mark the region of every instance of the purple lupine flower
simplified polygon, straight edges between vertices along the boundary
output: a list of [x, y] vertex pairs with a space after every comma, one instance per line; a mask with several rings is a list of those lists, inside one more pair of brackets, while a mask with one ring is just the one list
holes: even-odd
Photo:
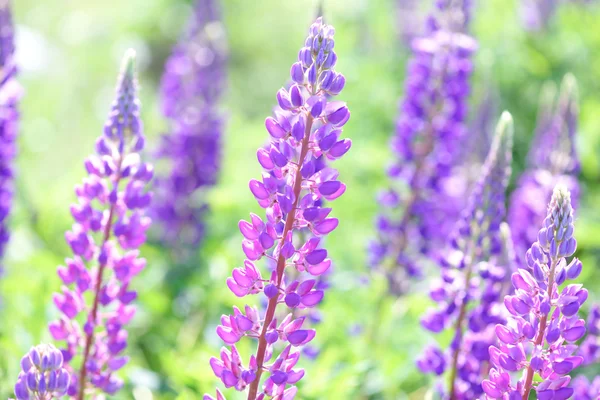
[[60, 397], [66, 394], [70, 379], [69, 372], [63, 366], [63, 353], [51, 344], [40, 344], [32, 348], [21, 360], [21, 366], [22, 370], [19, 375], [15, 385], [14, 392], [17, 400], [46, 400]]
[[437, 4], [437, 11], [442, 15], [439, 19], [449, 26], [439, 23], [435, 17], [430, 18], [429, 34], [412, 42], [413, 56], [408, 67], [408, 76], [405, 82], [405, 95], [396, 125], [396, 133], [391, 142], [391, 148], [395, 159], [388, 171], [391, 188], [380, 195], [379, 200], [383, 209], [376, 222], [378, 237], [370, 246], [370, 265], [374, 268], [383, 269], [388, 275], [392, 291], [402, 291], [405, 274], [414, 277], [422, 275], [419, 259], [421, 253], [427, 254], [444, 242], [464, 205], [464, 199], [457, 208], [454, 194], [451, 189], [456, 186], [446, 181], [452, 174], [452, 168], [461, 161], [457, 156], [466, 136], [467, 99], [470, 91], [469, 83], [472, 67], [471, 56], [476, 48], [476, 42], [471, 37], [452, 29], [452, 9], [442, 1]]
[[[49, 324], [49, 330], [54, 339], [64, 343], [61, 350], [71, 376], [68, 394], [79, 400], [98, 391], [111, 395], [120, 389], [124, 383], [114, 374], [129, 361], [122, 351], [126, 348], [128, 334], [124, 327], [134, 316], [137, 293], [131, 286], [131, 281], [145, 266], [145, 260], [139, 257], [138, 249], [145, 240], [145, 233], [150, 224], [150, 219], [144, 215], [152, 196], [144, 190], [153, 175], [152, 167], [140, 160], [140, 154], [145, 144], [139, 113], [140, 104], [137, 95], [137, 84], [134, 68], [135, 53], [130, 50], [125, 56], [117, 85], [116, 94], [103, 134], [96, 143], [96, 154], [89, 157], [84, 164], [88, 175], [75, 191], [79, 202], [71, 206], [71, 213], [75, 221], [72, 228], [65, 236], [73, 252], [73, 258], [67, 259], [65, 266], [58, 267], [58, 274], [64, 284], [60, 293], [54, 294], [54, 303], [62, 315], [60, 319]], [[78, 370], [73, 363], [80, 360], [81, 364]]]
[[[518, 180], [516, 189], [511, 196], [508, 217], [508, 221], [511, 227], [517, 254], [524, 254], [537, 237], [536, 227], [543, 221], [545, 214], [545, 207], [539, 199], [549, 202], [555, 183], [564, 184], [570, 190], [573, 207], [577, 206], [580, 190], [576, 176], [581, 168], [576, 149], [576, 140], [578, 109], [577, 100], [577, 87], [575, 79], [572, 75], [566, 75], [561, 86], [561, 92], [554, 107], [555, 90], [550, 86], [545, 86], [542, 91], [536, 131], [528, 158], [528, 168]], [[525, 266], [523, 260], [520, 261], [521, 266]]]
[[[14, 29], [10, 1], [1, 1], [0, 6], [0, 259], [4, 254], [9, 238], [9, 233], [7, 225], [7, 220], [12, 206], [14, 181], [13, 162], [16, 152], [16, 140], [18, 132], [19, 113], [17, 107], [22, 93], [22, 89], [15, 79], [16, 67], [14, 60]], [[0, 274], [2, 274], [2, 267], [0, 263]]]
[[[586, 332], [585, 321], [577, 316], [578, 310], [587, 298], [588, 292], [579, 284], [570, 284], [559, 290], [565, 281], [575, 279], [581, 271], [581, 262], [575, 258], [569, 264], [566, 259], [574, 254], [577, 245], [574, 237], [573, 214], [568, 188], [559, 184], [554, 190], [545, 219], [538, 234], [538, 239], [525, 254], [529, 269], [521, 268], [511, 278], [515, 293], [505, 297], [504, 304], [510, 315], [508, 323], [496, 325], [496, 333], [499, 340], [497, 346], [490, 347], [491, 370], [488, 378], [481, 383], [488, 399], [528, 399], [532, 388], [536, 391], [538, 399], [567, 399], [573, 395], [573, 389], [569, 387], [570, 378], [569, 373], [583, 362], [583, 357], [574, 354], [577, 349], [576, 341], [582, 338]], [[512, 383], [512, 373], [521, 371], [518, 382]], [[540, 378], [534, 380], [536, 373]]]
[[585, 376], [579, 376], [574, 379], [571, 385], [574, 390], [572, 400], [598, 400], [600, 397], [600, 376], [595, 377], [592, 381], [588, 380]]
[[587, 334], [584, 340], [581, 344], [579, 353], [584, 359], [584, 365], [596, 364], [600, 359], [600, 306], [595, 303], [590, 309], [586, 323]]
[[[258, 160], [264, 170], [262, 180], [251, 180], [249, 184], [252, 193], [261, 207], [266, 209], [266, 220], [255, 214], [250, 214], [250, 221], [240, 221], [239, 228], [244, 237], [242, 248], [247, 258], [243, 266], [235, 269], [226, 284], [237, 297], [262, 293], [268, 300], [266, 312], [259, 312], [257, 308], [247, 305], [241, 310], [234, 306], [233, 315], [223, 315], [216, 332], [230, 348], [223, 347], [219, 358], [212, 357], [210, 364], [215, 374], [226, 387], [248, 392], [248, 400], [271, 398], [292, 400], [298, 391], [294, 384], [304, 376], [304, 370], [295, 368], [300, 356], [300, 347], [310, 342], [315, 336], [315, 331], [306, 326], [307, 320], [305, 316], [294, 318], [293, 310], [315, 307], [323, 298], [324, 292], [317, 288], [317, 278], [329, 269], [331, 263], [326, 249], [321, 246], [323, 238], [338, 226], [338, 219], [329, 216], [332, 209], [321, 205], [322, 199], [331, 201], [344, 194], [346, 187], [338, 178], [339, 172], [328, 165], [317, 167], [322, 162], [336, 160], [344, 155], [352, 145], [350, 139], [341, 139], [342, 128], [351, 116], [344, 102], [329, 100], [341, 92], [345, 84], [345, 77], [334, 70], [337, 58], [334, 48], [334, 29], [318, 18], [310, 28], [306, 41], [290, 71], [294, 84], [287, 90], [283, 88], [276, 94], [280, 110], [266, 120], [266, 128], [272, 138], [269, 148], [260, 148], [257, 153]], [[257, 351], [244, 364], [235, 344], [244, 336], [256, 339], [258, 343]], [[275, 267], [266, 280], [256, 264], [260, 259], [275, 260]], [[292, 311], [281, 320], [275, 316], [278, 305]], [[308, 279], [290, 279], [294, 271], [310, 275]], [[205, 399], [213, 399], [206, 394]]]
[[[500, 118], [492, 146], [483, 167], [481, 176], [470, 194], [468, 203], [455, 227], [443, 256], [440, 260], [442, 269], [442, 280], [431, 288], [431, 298], [438, 304], [437, 308], [429, 311], [421, 321], [424, 328], [434, 333], [440, 333], [452, 325], [453, 339], [447, 352], [429, 349], [416, 363], [422, 372], [440, 375], [449, 370], [449, 387], [446, 396], [451, 399], [473, 399], [482, 394], [480, 383], [485, 375], [488, 328], [504, 321], [499, 302], [504, 289], [508, 266], [511, 257], [506, 245], [507, 233], [501, 227], [505, 212], [505, 193], [511, 171], [513, 133], [512, 118], [506, 111]], [[439, 360], [443, 355], [444, 361]]]
[[197, 246], [204, 236], [204, 216], [206, 209], [205, 200], [200, 199], [205, 190], [216, 184], [221, 161], [223, 118], [217, 106], [223, 91], [226, 71], [226, 52], [224, 40], [224, 32], [217, 0], [197, 0], [189, 27], [167, 61], [161, 83], [162, 113], [170, 122], [169, 134], [163, 135], [157, 157], [167, 160], [168, 176], [158, 176], [155, 183], [156, 194], [152, 209], [154, 219], [160, 222], [163, 239], [172, 244], [185, 244]]

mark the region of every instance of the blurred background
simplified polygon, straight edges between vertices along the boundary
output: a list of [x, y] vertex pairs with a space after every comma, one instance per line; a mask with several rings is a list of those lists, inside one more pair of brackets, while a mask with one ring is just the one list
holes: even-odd
[[[142, 115], [150, 151], [156, 148], [158, 136], [168, 127], [159, 110], [158, 85], [165, 62], [191, 12], [190, 0], [135, 0], [107, 2], [88, 0], [14, 0], [20, 82], [25, 88], [19, 146], [16, 203], [11, 221], [12, 236], [5, 262], [5, 275], [0, 281], [0, 398], [11, 396], [21, 357], [32, 345], [50, 340], [46, 325], [57, 316], [51, 301], [52, 293], [61, 287], [55, 270], [71, 252], [63, 237], [72, 222], [68, 207], [74, 200], [73, 188], [84, 176], [83, 162], [100, 133], [110, 106], [120, 58], [129, 46], [137, 50], [141, 87]], [[366, 264], [366, 244], [374, 234], [373, 221], [377, 210], [376, 193], [386, 185], [385, 168], [391, 158], [388, 142], [393, 132], [409, 49], [399, 37], [402, 23], [394, 0], [325, 0], [324, 16], [336, 29], [337, 70], [346, 75], [347, 85], [339, 99], [347, 102], [353, 116], [343, 132], [353, 140], [353, 149], [337, 165], [349, 190], [332, 206], [341, 225], [326, 243], [335, 267], [322, 309], [322, 321], [315, 341], [322, 351], [314, 362], [305, 357], [300, 363], [308, 372], [300, 387], [301, 399], [423, 399], [433, 383], [417, 371], [413, 361], [426, 343], [437, 340], [420, 329], [419, 317], [430, 304], [424, 281], [403, 299], [387, 295], [385, 278], [370, 274]], [[149, 264], [134, 284], [140, 294], [139, 309], [130, 329], [128, 353], [133, 359], [119, 375], [126, 377], [127, 385], [115, 399], [200, 399], [204, 392], [213, 393], [217, 382], [207, 362], [222, 345], [214, 330], [221, 315], [240, 302], [226, 289], [225, 278], [244, 260], [237, 221], [260, 209], [248, 189], [247, 181], [260, 175], [255, 152], [268, 138], [263, 124], [275, 103], [275, 93], [288, 79], [288, 73], [318, 8], [317, 1], [223, 0], [222, 6], [230, 53], [228, 87], [221, 106], [227, 116], [223, 166], [217, 186], [207, 194], [211, 211], [208, 217], [206, 239], [181, 274], [168, 273], [174, 265], [173, 252], [152, 241], [141, 249]], [[600, 298], [600, 210], [600, 3], [579, 1], [564, 2], [545, 26], [536, 31], [524, 30], [517, 0], [478, 0], [473, 14], [472, 33], [479, 43], [470, 103], [472, 112], [490, 89], [497, 98], [496, 116], [505, 108], [513, 114], [515, 122], [514, 182], [522, 169], [535, 124], [540, 87], [548, 80], [559, 83], [565, 73], [573, 72], [579, 83], [581, 113], [577, 146], [582, 160], [583, 201], [576, 213], [578, 253], [585, 267], [580, 279], [590, 291], [590, 304]], [[249, 340], [240, 345], [244, 355], [250, 352]], [[228, 398], [237, 399], [229, 390]], [[593, 374], [594, 367], [583, 372]]]

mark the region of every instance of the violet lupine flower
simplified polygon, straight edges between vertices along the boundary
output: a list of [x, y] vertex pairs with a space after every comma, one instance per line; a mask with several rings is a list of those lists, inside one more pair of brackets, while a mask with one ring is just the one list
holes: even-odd
[[[9, 238], [9, 233], [7, 225], [7, 220], [12, 206], [14, 177], [13, 166], [13, 161], [16, 154], [16, 140], [18, 132], [19, 113], [17, 107], [22, 94], [22, 89], [15, 79], [16, 67], [14, 60], [14, 29], [10, 1], [0, 1], [0, 259], [4, 254]], [[0, 276], [2, 273], [2, 267], [0, 263]]]
[[58, 398], [66, 394], [70, 379], [69, 372], [63, 366], [63, 356], [62, 352], [52, 345], [46, 344], [40, 344], [32, 348], [21, 360], [21, 371], [15, 385], [14, 392], [17, 400], [50, 400], [54, 398]]
[[[576, 257], [568, 264], [566, 258], [572, 256], [576, 249], [576, 241], [574, 237], [573, 214], [568, 188], [559, 184], [554, 190], [545, 219], [538, 234], [538, 239], [525, 254], [529, 269], [520, 269], [511, 276], [515, 293], [505, 297], [504, 304], [510, 315], [508, 323], [496, 326], [496, 333], [499, 340], [498, 345], [490, 348], [491, 369], [489, 379], [483, 381], [483, 387], [488, 399], [528, 399], [532, 388], [536, 391], [538, 399], [569, 399], [573, 394], [573, 389], [569, 387], [570, 378], [569, 373], [583, 362], [583, 357], [574, 354], [577, 349], [576, 343], [586, 332], [585, 321], [577, 317], [577, 312], [587, 298], [588, 292], [579, 284], [570, 284], [559, 290], [565, 281], [574, 279], [581, 273], [582, 265]], [[523, 371], [516, 383], [512, 382], [512, 373]], [[534, 379], [535, 374], [541, 379]]]
[[442, 280], [431, 289], [431, 298], [438, 303], [437, 308], [428, 312], [421, 321], [423, 327], [434, 333], [440, 333], [452, 325], [453, 339], [447, 353], [437, 348], [430, 348], [416, 363], [422, 372], [440, 375], [449, 370], [449, 385], [446, 397], [452, 399], [474, 399], [483, 393], [480, 384], [484, 376], [485, 348], [481, 348], [488, 327], [504, 321], [499, 304], [508, 266], [500, 265], [499, 258], [508, 258], [503, 254], [506, 235], [501, 228], [505, 212], [505, 193], [511, 173], [513, 121], [509, 113], [504, 112], [499, 121], [493, 143], [483, 167], [481, 176], [470, 194], [468, 204], [457, 223], [441, 262]]
[[167, 61], [161, 83], [162, 113], [170, 122], [169, 134], [163, 135], [157, 157], [167, 160], [168, 175], [158, 177], [155, 182], [156, 194], [152, 211], [155, 220], [160, 221], [163, 239], [173, 245], [177, 244], [198, 245], [204, 235], [204, 215], [206, 211], [206, 203], [202, 196], [206, 190], [216, 183], [221, 161], [223, 118], [217, 106], [223, 91], [226, 71], [226, 51], [224, 41], [224, 32], [217, 0], [197, 0], [189, 27]]
[[588, 380], [585, 376], [579, 376], [574, 379], [571, 386], [573, 387], [574, 391], [572, 399], [575, 400], [598, 400], [600, 397], [600, 376], [595, 377], [592, 381]]
[[562, 82], [560, 94], [554, 107], [554, 91], [551, 86], [545, 86], [542, 92], [536, 132], [528, 158], [528, 168], [518, 180], [516, 189], [511, 196], [508, 217], [508, 221], [511, 227], [517, 254], [524, 254], [537, 237], [536, 227], [543, 221], [545, 214], [545, 208], [540, 199], [546, 202], [550, 200], [553, 188], [556, 183], [564, 184], [570, 191], [573, 206], [577, 206], [580, 189], [576, 176], [581, 168], [576, 149], [576, 138], [578, 113], [577, 96], [577, 87], [575, 79], [572, 75], [566, 75]]
[[[322, 239], [338, 226], [338, 219], [329, 216], [331, 208], [321, 206], [321, 199], [331, 201], [344, 194], [346, 187], [338, 178], [338, 171], [327, 165], [316, 172], [319, 161], [331, 161], [342, 157], [351, 147], [350, 139], [340, 139], [343, 126], [351, 116], [345, 103], [329, 99], [340, 93], [345, 84], [345, 77], [334, 70], [337, 58], [334, 48], [334, 29], [318, 18], [310, 28], [306, 41], [290, 71], [294, 83], [288, 90], [281, 88], [276, 95], [279, 106], [284, 111], [266, 119], [266, 128], [272, 138], [268, 149], [260, 148], [257, 153], [258, 160], [264, 170], [262, 180], [251, 180], [249, 184], [252, 193], [261, 207], [266, 209], [266, 220], [253, 213], [249, 221], [240, 220], [239, 227], [244, 237], [242, 248], [247, 258], [243, 266], [235, 269], [227, 282], [228, 287], [238, 297], [254, 294], [265, 295], [268, 301], [265, 313], [248, 304], [241, 310], [235, 307], [232, 315], [224, 315], [216, 332], [230, 348], [223, 347], [219, 358], [212, 357], [210, 364], [215, 374], [226, 387], [242, 391], [248, 390], [248, 400], [260, 400], [268, 398], [292, 400], [297, 392], [296, 383], [304, 376], [304, 370], [296, 368], [301, 348], [315, 337], [315, 331], [306, 326], [306, 316], [293, 318], [293, 310], [315, 307], [322, 299], [324, 292], [315, 288], [316, 278], [290, 280], [291, 272], [296, 271], [318, 277], [326, 272], [331, 264], [327, 250], [321, 247]], [[258, 341], [258, 350], [243, 363], [235, 344], [245, 336]], [[256, 262], [262, 259], [276, 260], [276, 266], [267, 279], [263, 278]], [[292, 311], [280, 321], [276, 316], [277, 307]], [[223, 399], [222, 394], [218, 393], [216, 398]], [[204, 399], [213, 399], [206, 394]]]
[[[65, 266], [58, 267], [58, 274], [64, 284], [60, 293], [54, 294], [54, 303], [62, 315], [60, 319], [49, 324], [49, 330], [54, 339], [64, 343], [61, 350], [71, 376], [68, 394], [80, 400], [101, 391], [112, 396], [124, 383], [114, 374], [129, 361], [123, 352], [127, 345], [128, 332], [123, 328], [134, 316], [137, 293], [131, 286], [131, 281], [145, 266], [145, 260], [139, 257], [138, 248], [145, 242], [145, 233], [150, 224], [150, 219], [144, 215], [152, 196], [144, 190], [153, 175], [152, 167], [140, 161], [140, 154], [145, 144], [139, 113], [140, 104], [137, 95], [137, 84], [134, 68], [135, 53], [130, 50], [125, 56], [117, 85], [116, 94], [103, 134], [96, 143], [96, 154], [89, 157], [84, 164], [89, 175], [75, 190], [79, 202], [71, 206], [71, 213], [75, 221], [72, 228], [65, 236], [73, 252], [73, 258], [67, 259]], [[80, 360], [82, 360], [78, 370], [72, 362]]]
[[[405, 82], [405, 96], [400, 106], [400, 112], [391, 146], [395, 159], [388, 171], [391, 188], [380, 195], [379, 199], [383, 209], [376, 222], [378, 237], [370, 246], [370, 267], [386, 271], [392, 291], [401, 291], [405, 275], [416, 277], [421, 276], [420, 257], [443, 244], [464, 205], [464, 199], [457, 208], [447, 189], [453, 187], [444, 180], [452, 175], [452, 168], [461, 160], [456, 157], [466, 136], [467, 99], [470, 91], [469, 80], [472, 69], [471, 56], [476, 48], [476, 42], [469, 36], [452, 30], [440, 23], [431, 23], [429, 35], [412, 41], [413, 56], [408, 67], [408, 76]], [[454, 14], [441, 2], [436, 6], [443, 22], [450, 19]]]

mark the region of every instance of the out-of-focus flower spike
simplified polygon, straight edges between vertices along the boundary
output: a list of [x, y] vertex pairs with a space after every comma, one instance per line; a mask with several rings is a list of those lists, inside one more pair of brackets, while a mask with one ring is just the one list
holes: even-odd
[[158, 158], [164, 162], [166, 174], [159, 176], [155, 183], [156, 198], [151, 211], [154, 218], [158, 222], [162, 239], [170, 245], [181, 249], [192, 246], [197, 247], [203, 238], [205, 229], [204, 219], [207, 211], [206, 192], [216, 183], [221, 164], [222, 142], [224, 119], [219, 104], [225, 85], [228, 53], [224, 28], [221, 18], [219, 0], [196, 0], [193, 14], [186, 30], [166, 62], [161, 82], [162, 113], [169, 121], [168, 133], [163, 135], [157, 154]]
[[408, 76], [405, 82], [406, 90], [400, 106], [395, 135], [389, 143], [395, 159], [388, 170], [390, 188], [378, 196], [382, 211], [376, 220], [377, 238], [369, 246], [369, 266], [384, 273], [389, 278], [391, 291], [398, 294], [406, 290], [406, 276], [414, 278], [421, 276], [423, 260], [435, 253], [445, 242], [464, 205], [464, 197], [451, 192], [455, 186], [451, 180], [454, 168], [464, 160], [463, 151], [467, 133], [466, 120], [472, 68], [471, 58], [477, 47], [476, 41], [465, 33], [464, 19], [460, 10], [462, 2], [438, 1], [427, 22], [426, 36], [415, 38], [411, 43], [413, 55], [408, 66]]
[[570, 386], [574, 389], [572, 400], [597, 400], [600, 396], [600, 376], [597, 376], [591, 381], [586, 377], [582, 375], [577, 377], [572, 381]]
[[476, 398], [482, 394], [480, 383], [485, 376], [482, 372], [489, 361], [485, 349], [492, 342], [491, 327], [496, 323], [504, 322], [503, 316], [498, 312], [500, 296], [505, 293], [508, 266], [501, 263], [510, 251], [504, 238], [507, 234], [503, 221], [505, 214], [505, 193], [511, 173], [513, 135], [513, 121], [509, 113], [504, 112], [498, 122], [492, 146], [482, 168], [482, 172], [469, 197], [468, 204], [458, 221], [440, 260], [442, 280], [431, 288], [430, 296], [438, 305], [435, 309], [429, 310], [421, 322], [424, 328], [434, 333], [439, 333], [450, 328], [454, 338], [446, 352], [431, 346], [416, 362], [422, 372], [442, 375], [447, 369], [449, 386], [445, 393], [448, 398], [465, 400]]
[[20, 117], [18, 107], [23, 90], [16, 80], [17, 69], [14, 58], [15, 51], [14, 38], [14, 26], [12, 17], [11, 0], [0, 0], [0, 150], [0, 248], [0, 277], [3, 271], [2, 260], [10, 235], [8, 227], [8, 219], [12, 208], [14, 188], [14, 159], [17, 151], [16, 144], [19, 128], [19, 121]]

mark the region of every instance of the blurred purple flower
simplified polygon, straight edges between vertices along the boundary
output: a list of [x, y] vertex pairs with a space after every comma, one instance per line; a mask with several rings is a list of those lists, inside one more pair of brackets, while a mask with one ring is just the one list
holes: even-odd
[[571, 386], [574, 390], [572, 400], [598, 400], [600, 397], [600, 376], [595, 377], [592, 381], [588, 380], [585, 376], [577, 376], [573, 381]]
[[[579, 284], [570, 284], [559, 290], [565, 281], [575, 279], [581, 271], [581, 262], [575, 258], [568, 264], [566, 258], [574, 254], [577, 245], [574, 237], [573, 212], [568, 189], [560, 184], [554, 190], [546, 217], [538, 234], [538, 239], [527, 252], [526, 258], [529, 269], [519, 269], [511, 278], [515, 293], [505, 297], [504, 304], [510, 315], [508, 323], [496, 325], [498, 344], [489, 349], [492, 368], [488, 378], [482, 384], [488, 399], [528, 399], [532, 388], [536, 391], [538, 399], [569, 399], [573, 394], [573, 389], [569, 387], [570, 378], [569, 373], [583, 362], [583, 357], [573, 355], [577, 349], [576, 343], [586, 332], [585, 321], [577, 317], [578, 311], [587, 298], [588, 292]], [[512, 384], [512, 376], [521, 371], [518, 382]], [[541, 379], [534, 379], [535, 374]]]
[[[511, 196], [508, 217], [508, 221], [511, 227], [517, 254], [524, 254], [531, 245], [537, 238], [536, 227], [543, 221], [546, 210], [545, 204], [541, 200], [548, 202], [551, 196], [554, 185], [558, 183], [565, 185], [570, 190], [573, 207], [577, 206], [580, 193], [579, 184], [576, 177], [580, 168], [580, 164], [576, 149], [576, 138], [578, 113], [577, 96], [577, 85], [575, 79], [572, 75], [566, 75], [562, 82], [560, 94], [554, 107], [555, 89], [548, 85], [543, 88], [540, 103], [540, 109], [538, 113], [538, 121], [535, 134], [528, 157], [528, 168], [518, 180], [516, 189]], [[522, 258], [518, 260], [522, 267], [525, 263]]]
[[545, 30], [550, 24], [559, 7], [561, 4], [572, 3], [582, 5], [590, 4], [596, 0], [521, 0], [519, 12], [525, 30], [535, 32]]
[[60, 398], [66, 394], [70, 379], [69, 372], [63, 366], [63, 356], [61, 352], [52, 345], [40, 344], [32, 348], [21, 360], [21, 371], [16, 382], [14, 390], [15, 396], [17, 400], [42, 400]]
[[[251, 180], [248, 186], [262, 208], [266, 209], [266, 220], [255, 214], [250, 214], [250, 221], [240, 221], [239, 228], [244, 237], [242, 248], [247, 258], [243, 267], [236, 268], [227, 282], [229, 289], [238, 297], [262, 293], [269, 300], [264, 315], [257, 308], [246, 305], [242, 311], [235, 306], [233, 315], [223, 315], [216, 334], [231, 348], [223, 348], [219, 358], [212, 357], [210, 364], [215, 374], [227, 388], [233, 387], [240, 392], [248, 389], [248, 400], [260, 400], [271, 397], [284, 400], [292, 400], [298, 391], [294, 384], [304, 376], [304, 369], [295, 369], [300, 353], [298, 348], [311, 342], [317, 332], [305, 326], [306, 316], [294, 317], [294, 310], [314, 308], [323, 300], [324, 292], [317, 284], [317, 278], [326, 272], [331, 265], [327, 250], [321, 247], [323, 238], [338, 227], [338, 219], [328, 216], [333, 209], [321, 206], [322, 199], [331, 201], [344, 194], [346, 187], [338, 178], [339, 172], [327, 164], [341, 157], [352, 147], [350, 139], [341, 139], [342, 128], [351, 116], [344, 102], [329, 99], [341, 92], [345, 84], [345, 77], [334, 70], [337, 58], [334, 48], [334, 29], [318, 18], [310, 28], [305, 44], [298, 54], [298, 62], [292, 65], [290, 73], [294, 84], [287, 90], [282, 87], [277, 94], [278, 108], [273, 116], [266, 119], [266, 128], [271, 136], [270, 146], [258, 149], [257, 158], [264, 170], [262, 180]], [[256, 353], [251, 355], [247, 364], [243, 363], [235, 344], [244, 336], [256, 339], [259, 344]], [[264, 279], [255, 262], [262, 259], [275, 261], [275, 266], [268, 279]], [[278, 304], [292, 311], [280, 320], [275, 316]], [[299, 278], [297, 271], [309, 279], [290, 279], [291, 275]], [[208, 394], [204, 399], [213, 399]], [[217, 398], [224, 398], [218, 393]]]
[[430, 2], [425, 2], [417, 0], [396, 0], [397, 25], [399, 34], [402, 41], [409, 46], [410, 46], [414, 39], [424, 36], [430, 29], [437, 30], [441, 24], [445, 24], [447, 29], [457, 32], [467, 33], [469, 30], [473, 5], [473, 0], [437, 0], [433, 2], [433, 8], [428, 16], [427, 14], [428, 10], [422, 5], [431, 6]]
[[[144, 190], [153, 175], [152, 167], [140, 160], [140, 153], [145, 145], [139, 113], [140, 104], [137, 95], [137, 84], [134, 68], [135, 54], [130, 50], [124, 58], [114, 101], [102, 135], [96, 143], [96, 154], [89, 157], [85, 163], [88, 176], [75, 190], [79, 202], [71, 206], [71, 213], [75, 221], [72, 228], [65, 236], [75, 256], [66, 260], [66, 265], [58, 267], [58, 274], [64, 284], [60, 293], [55, 294], [53, 300], [62, 315], [60, 319], [49, 324], [49, 329], [53, 338], [65, 344], [61, 350], [66, 366], [71, 374], [71, 383], [67, 393], [79, 400], [99, 390], [113, 396], [124, 384], [114, 373], [127, 363], [128, 357], [122, 354], [127, 345], [128, 332], [123, 327], [134, 317], [137, 292], [130, 287], [131, 280], [145, 267], [145, 260], [139, 257], [138, 248], [145, 242], [145, 233], [150, 224], [150, 219], [144, 215], [152, 196]], [[78, 371], [73, 364], [74, 360], [82, 362]]]
[[[7, 222], [11, 209], [13, 200], [14, 172], [13, 164], [16, 153], [16, 143], [19, 127], [19, 117], [18, 104], [22, 94], [22, 89], [15, 79], [16, 69], [14, 58], [14, 27], [12, 19], [11, 1], [0, 1], [0, 8], [0, 259], [3, 257], [10, 236]], [[0, 260], [0, 276], [2, 274], [3, 268]]]
[[579, 353], [584, 359], [584, 365], [596, 364], [600, 359], [600, 306], [596, 304], [590, 308], [586, 324], [587, 330], [587, 334], [584, 340], [581, 344]]
[[547, 27], [555, 13], [560, 3], [560, 0], [521, 0], [520, 5], [520, 10], [519, 10], [524, 28], [529, 31], [539, 31], [544, 29]]
[[167, 162], [166, 175], [159, 175], [155, 182], [155, 198], [152, 209], [153, 219], [159, 222], [163, 239], [172, 245], [198, 245], [204, 235], [205, 191], [216, 183], [220, 167], [223, 127], [224, 123], [218, 104], [225, 85], [227, 55], [224, 31], [217, 0], [197, 0], [188, 28], [166, 63], [161, 83], [162, 113], [170, 122], [169, 133], [163, 136], [157, 156]]
[[[454, 336], [447, 354], [438, 349], [429, 349], [416, 362], [422, 372], [442, 375], [449, 368], [449, 385], [447, 393], [450, 399], [474, 399], [482, 395], [481, 380], [486, 376], [488, 363], [487, 348], [491, 343], [490, 327], [505, 320], [500, 304], [501, 296], [506, 293], [508, 271], [512, 269], [513, 259], [509, 233], [502, 222], [505, 215], [505, 194], [511, 172], [513, 134], [512, 117], [506, 111], [500, 119], [491, 149], [483, 166], [481, 175], [469, 197], [468, 203], [456, 225], [441, 259], [441, 281], [432, 287], [430, 293], [432, 299], [438, 304], [437, 308], [428, 311], [422, 319], [422, 326], [435, 334], [450, 328]], [[444, 363], [439, 359], [445, 356]]]
[[457, 156], [466, 136], [467, 99], [470, 91], [469, 80], [472, 69], [471, 56], [476, 48], [476, 42], [454, 26], [455, 9], [443, 1], [439, 1], [436, 10], [440, 15], [434, 14], [428, 21], [428, 34], [412, 42], [413, 56], [408, 67], [408, 75], [405, 81], [405, 96], [400, 106], [395, 135], [390, 144], [395, 159], [388, 171], [391, 188], [378, 197], [383, 209], [376, 222], [378, 238], [370, 244], [370, 266], [385, 271], [390, 281], [390, 290], [402, 293], [406, 275], [416, 277], [421, 275], [420, 254], [427, 254], [445, 241], [465, 202], [461, 190], [455, 190], [457, 181], [451, 171], [461, 160]]

